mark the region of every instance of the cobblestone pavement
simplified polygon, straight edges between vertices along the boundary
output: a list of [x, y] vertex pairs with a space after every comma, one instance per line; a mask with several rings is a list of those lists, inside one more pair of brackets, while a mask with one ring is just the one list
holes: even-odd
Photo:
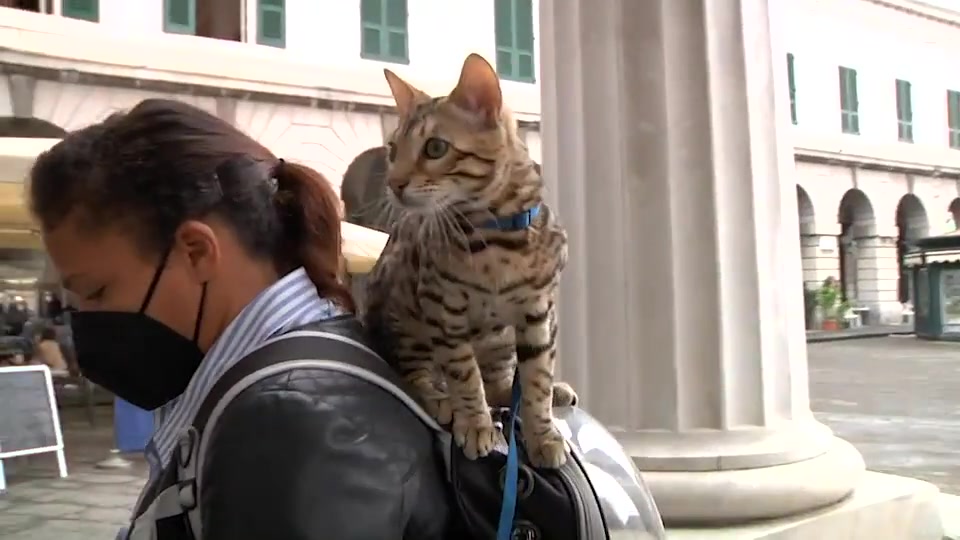
[[[944, 492], [960, 494], [960, 345], [919, 341], [912, 337], [888, 337], [809, 344], [811, 401], [818, 418], [860, 449], [870, 469], [921, 478], [939, 485]], [[118, 528], [124, 524], [146, 475], [144, 463], [137, 460], [130, 469], [104, 471], [93, 467], [106, 456], [112, 440], [108, 407], [103, 410], [95, 430], [86, 424], [78, 410], [64, 413], [66, 445], [71, 474], [65, 479], [57, 479], [55, 461], [51, 455], [8, 461], [8, 494], [0, 496], [0, 540], [112, 540]]]
[[938, 485], [945, 493], [960, 494], [960, 343], [930, 342], [907, 336], [890, 337], [809, 344], [811, 404], [818, 418], [833, 429], [837, 435], [854, 444], [862, 453], [869, 469], [922, 479]]
[[133, 460], [129, 469], [111, 470], [96, 469], [94, 465], [108, 456], [112, 438], [109, 408], [103, 408], [98, 414], [98, 427], [92, 429], [77, 409], [63, 412], [69, 476], [64, 479], [58, 478], [56, 462], [52, 455], [42, 455], [5, 461], [8, 483], [6, 494], [0, 496], [0, 540], [112, 540], [127, 518], [146, 477], [146, 467], [142, 460]]

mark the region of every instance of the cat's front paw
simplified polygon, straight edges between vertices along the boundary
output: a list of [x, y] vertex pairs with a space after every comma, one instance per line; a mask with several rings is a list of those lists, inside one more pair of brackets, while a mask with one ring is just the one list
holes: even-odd
[[453, 420], [453, 416], [452, 407], [448, 396], [438, 394], [422, 400], [422, 404], [427, 413], [433, 418], [442, 426], [450, 425]]
[[564, 438], [557, 428], [551, 425], [545, 432], [532, 433], [528, 432], [524, 435], [527, 453], [532, 465], [539, 468], [558, 468], [564, 464], [567, 458], [567, 448]]
[[494, 424], [490, 414], [484, 415], [480, 414], [461, 419], [456, 417], [452, 427], [452, 431], [456, 444], [460, 447], [467, 458], [473, 460], [486, 456], [492, 452], [503, 438], [502, 433]]
[[578, 402], [578, 395], [568, 383], [562, 382], [554, 382], [552, 392], [552, 403], [553, 407], [564, 407], [575, 406]]

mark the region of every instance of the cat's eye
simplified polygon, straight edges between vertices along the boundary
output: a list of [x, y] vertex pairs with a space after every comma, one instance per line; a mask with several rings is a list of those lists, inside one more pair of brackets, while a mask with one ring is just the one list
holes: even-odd
[[387, 144], [388, 154], [388, 159], [391, 163], [396, 160], [397, 148], [394, 143], [391, 142]]
[[448, 151], [450, 146], [448, 142], [439, 138], [434, 137], [427, 140], [423, 148], [423, 155], [428, 159], [441, 159]]

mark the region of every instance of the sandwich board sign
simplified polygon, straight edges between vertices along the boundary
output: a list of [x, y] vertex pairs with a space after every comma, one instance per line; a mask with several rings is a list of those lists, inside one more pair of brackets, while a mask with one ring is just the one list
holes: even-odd
[[67, 477], [67, 471], [63, 439], [50, 369], [44, 365], [0, 367], [0, 394], [2, 401], [0, 408], [0, 492], [6, 491], [6, 482], [3, 469], [3, 460], [11, 458], [44, 453], [56, 453], [60, 477]]

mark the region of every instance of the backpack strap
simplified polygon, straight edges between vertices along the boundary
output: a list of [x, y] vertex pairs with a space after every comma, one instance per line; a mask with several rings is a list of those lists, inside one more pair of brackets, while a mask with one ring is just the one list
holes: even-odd
[[442, 429], [403, 388], [403, 384], [387, 363], [368, 347], [350, 337], [320, 330], [296, 330], [271, 339], [239, 361], [222, 376], [204, 399], [191, 426], [182, 433], [172, 457], [176, 467], [176, 476], [167, 480], [166, 486], [135, 520], [129, 540], [153, 540], [157, 538], [157, 522], [172, 517], [186, 514], [189, 526], [195, 540], [202, 540], [202, 522], [199, 503], [202, 480], [200, 473], [209, 440], [202, 436], [216, 422], [233, 399], [252, 385], [266, 378], [294, 369], [322, 369], [340, 372], [362, 379], [390, 393], [434, 431], [444, 433]]

